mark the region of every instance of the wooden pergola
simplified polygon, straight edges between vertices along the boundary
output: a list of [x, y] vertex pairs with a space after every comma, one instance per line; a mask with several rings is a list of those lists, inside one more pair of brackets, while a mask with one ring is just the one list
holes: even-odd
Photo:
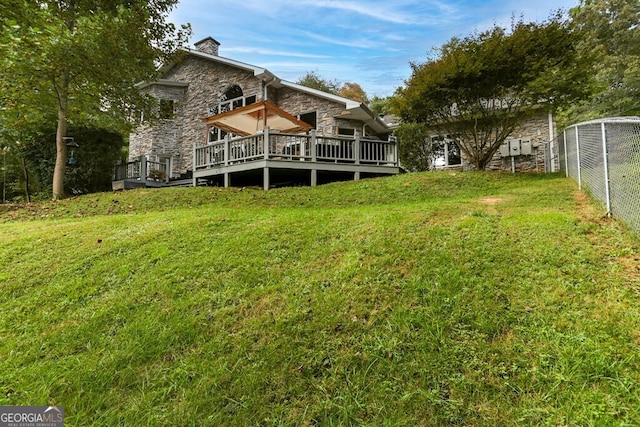
[[204, 119], [208, 127], [215, 127], [238, 136], [249, 136], [263, 131], [266, 127], [283, 133], [296, 134], [309, 132], [313, 127], [268, 101], [258, 101], [258, 102], [222, 113], [208, 117]]

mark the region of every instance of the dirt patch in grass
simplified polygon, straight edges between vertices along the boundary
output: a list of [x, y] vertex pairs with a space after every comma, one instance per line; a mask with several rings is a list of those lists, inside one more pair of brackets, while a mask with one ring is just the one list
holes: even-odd
[[630, 284], [640, 293], [640, 254], [635, 253], [633, 254], [625, 255], [621, 255], [617, 257], [618, 261], [625, 272], [627, 276], [632, 283]]
[[498, 197], [486, 196], [488, 197], [484, 197], [477, 200], [479, 203], [492, 206], [500, 203], [504, 201], [504, 198]]
[[575, 196], [576, 204], [577, 208], [576, 211], [581, 219], [585, 222], [590, 222], [601, 223], [605, 222], [609, 219], [603, 209], [598, 206], [599, 202], [593, 200], [585, 193], [580, 191], [576, 191]]

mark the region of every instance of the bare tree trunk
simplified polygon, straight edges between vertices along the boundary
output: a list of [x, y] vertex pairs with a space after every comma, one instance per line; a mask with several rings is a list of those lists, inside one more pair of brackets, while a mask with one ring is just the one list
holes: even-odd
[[67, 149], [64, 137], [66, 136], [67, 126], [67, 120], [65, 112], [59, 109], [58, 118], [58, 122], [56, 136], [56, 160], [54, 170], [52, 186], [53, 194], [53, 198], [55, 201], [64, 197], [64, 177], [67, 160]]
[[62, 75], [60, 88], [58, 90], [58, 119], [56, 135], [56, 160], [54, 170], [52, 185], [53, 199], [58, 200], [64, 197], [64, 178], [67, 160], [67, 149], [65, 140], [68, 124], [67, 111], [69, 80], [69, 74], [66, 70]]

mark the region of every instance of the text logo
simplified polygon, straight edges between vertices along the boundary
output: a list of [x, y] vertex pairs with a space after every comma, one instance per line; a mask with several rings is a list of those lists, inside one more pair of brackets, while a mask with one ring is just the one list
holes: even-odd
[[0, 406], [0, 427], [64, 427], [64, 411], [62, 406]]

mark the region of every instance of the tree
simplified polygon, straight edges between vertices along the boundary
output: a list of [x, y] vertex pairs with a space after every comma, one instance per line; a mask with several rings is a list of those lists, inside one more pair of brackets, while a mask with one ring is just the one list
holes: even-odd
[[[113, 175], [113, 166], [117, 161], [122, 159], [122, 148], [124, 144], [124, 139], [120, 134], [106, 130], [79, 128], [70, 127], [69, 131], [78, 143], [78, 147], [73, 149], [73, 157], [74, 163], [65, 168], [65, 193], [74, 195], [111, 190], [111, 186]], [[53, 162], [49, 161], [54, 155], [55, 145], [51, 143], [55, 138], [55, 132], [43, 130], [38, 136], [24, 144], [23, 154], [31, 166], [33, 174], [37, 181], [51, 186]]]
[[430, 170], [433, 163], [434, 151], [430, 133], [427, 125], [420, 123], [403, 123], [394, 131], [394, 135], [398, 137], [399, 145], [399, 156], [400, 162], [405, 169], [415, 172]]
[[314, 89], [322, 91], [327, 93], [334, 94], [338, 94], [341, 85], [338, 81], [334, 80], [328, 80], [320, 76], [314, 71], [308, 72], [295, 83]]
[[[16, 200], [23, 195], [25, 201], [30, 202], [34, 184], [30, 172], [30, 165], [24, 154], [25, 145], [18, 140], [11, 138], [7, 138], [7, 135], [2, 135], [3, 137], [0, 143], [0, 153], [2, 156], [2, 177], [3, 181], [2, 188], [2, 201]], [[35, 187], [39, 189], [39, 184]]]
[[437, 56], [422, 64], [412, 64], [412, 75], [404, 87], [398, 89], [392, 107], [405, 122], [425, 123], [436, 132], [456, 139], [467, 160], [478, 170], [484, 169], [502, 143], [533, 107], [554, 108], [584, 96], [589, 75], [587, 58], [581, 58], [575, 46], [576, 36], [562, 14], [558, 13], [543, 23], [526, 23], [521, 20], [513, 23], [510, 32], [498, 25], [485, 32], [470, 35], [463, 39], [454, 38], [440, 48]]
[[337, 94], [340, 96], [360, 102], [365, 104], [369, 104], [368, 96], [364, 90], [359, 84], [355, 83], [347, 82], [342, 85]]
[[571, 106], [562, 112], [565, 121], [573, 123], [605, 116], [634, 115], [640, 114], [640, 42], [640, 0], [582, 0], [579, 6], [573, 8], [570, 12], [575, 29], [580, 35], [578, 47], [583, 53], [596, 56], [593, 67], [594, 83], [591, 96], [583, 102]]
[[57, 124], [55, 164], [52, 183], [53, 198], [63, 197], [67, 150], [65, 139], [69, 124], [124, 131], [131, 125], [135, 110], [150, 108], [150, 102], [133, 86], [138, 82], [154, 78], [156, 68], [185, 43], [190, 31], [188, 26], [177, 28], [166, 19], [178, 0], [12, 0], [11, 22], [2, 26], [0, 34], [0, 93], [4, 106], [5, 126], [23, 128], [52, 121]]
[[369, 104], [368, 96], [362, 87], [357, 83], [347, 82], [343, 84], [336, 80], [328, 80], [320, 76], [314, 71], [309, 71], [295, 83], [314, 89], [354, 100], [365, 104]]
[[369, 106], [373, 112], [379, 115], [387, 115], [392, 113], [392, 106], [391, 108], [392, 101], [392, 97], [380, 97], [376, 95], [371, 99]]

